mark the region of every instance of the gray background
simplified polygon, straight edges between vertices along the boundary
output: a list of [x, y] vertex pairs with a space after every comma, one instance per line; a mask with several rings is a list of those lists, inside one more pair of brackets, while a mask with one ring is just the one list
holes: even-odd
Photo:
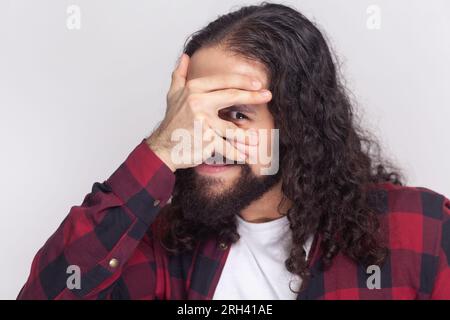
[[[129, 153], [155, 126], [162, 117], [165, 109], [165, 97], [170, 81], [170, 74], [187, 36], [218, 16], [240, 5], [257, 3], [253, 1], [192, 1], [32, 0], [0, 0], [0, 197], [1, 201], [0, 246], [0, 298], [14, 299], [27, 277], [33, 256], [55, 230], [73, 205], [79, 205], [95, 181], [103, 181], [116, 169]], [[293, 5], [319, 24], [340, 56], [347, 83], [359, 103], [359, 111], [364, 123], [381, 141], [387, 156], [404, 168], [410, 185], [428, 187], [446, 195], [450, 195], [448, 126], [450, 93], [450, 3], [446, 0], [419, 1], [405, 0], [368, 1], [362, 0], [304, 0], [281, 2]], [[71, 3], [81, 7], [81, 30], [69, 30], [66, 26], [67, 8]], [[369, 30], [366, 25], [368, 17], [366, 10], [372, 3], [381, 7], [381, 30]]]

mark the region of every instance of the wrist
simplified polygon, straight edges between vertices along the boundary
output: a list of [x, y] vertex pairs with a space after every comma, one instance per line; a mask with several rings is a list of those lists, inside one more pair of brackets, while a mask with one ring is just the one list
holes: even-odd
[[170, 153], [163, 148], [161, 148], [158, 144], [153, 141], [152, 137], [150, 137], [146, 139], [146, 144], [171, 171], [175, 173], [176, 169], [174, 165], [171, 160]]

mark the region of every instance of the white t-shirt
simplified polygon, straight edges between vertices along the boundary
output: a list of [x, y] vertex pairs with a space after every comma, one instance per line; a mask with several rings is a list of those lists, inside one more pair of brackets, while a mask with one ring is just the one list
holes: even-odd
[[[288, 220], [286, 216], [264, 223], [250, 223], [238, 216], [238, 232], [241, 238], [232, 245], [213, 297], [214, 300], [240, 299], [257, 299], [276, 300], [280, 299], [289, 300], [296, 299], [297, 294], [290, 290], [289, 285], [295, 290], [299, 289], [302, 278], [289, 272], [285, 266], [285, 261], [289, 255], [289, 248], [291, 240], [291, 233]], [[308, 253], [314, 237], [310, 236], [303, 249]]]

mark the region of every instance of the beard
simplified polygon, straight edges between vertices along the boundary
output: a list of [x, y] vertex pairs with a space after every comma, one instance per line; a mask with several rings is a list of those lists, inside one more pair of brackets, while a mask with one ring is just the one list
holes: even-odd
[[240, 175], [230, 186], [221, 191], [215, 191], [214, 188], [223, 188], [221, 179], [216, 177], [204, 176], [197, 174], [194, 168], [177, 170], [175, 174], [176, 178], [175, 186], [172, 201], [172, 205], [177, 208], [177, 219], [188, 234], [194, 235], [197, 240], [201, 240], [211, 236], [221, 237], [223, 235], [228, 236], [233, 235], [232, 239], [226, 239], [222, 237], [223, 240], [235, 242], [239, 237], [237, 233], [236, 216], [254, 201], [260, 198], [277, 183], [280, 181], [281, 175], [280, 170], [274, 175], [255, 176], [248, 164], [242, 164]]

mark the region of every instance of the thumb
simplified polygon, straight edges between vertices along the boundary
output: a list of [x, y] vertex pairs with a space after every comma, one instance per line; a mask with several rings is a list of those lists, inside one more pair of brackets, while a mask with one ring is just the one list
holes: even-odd
[[175, 89], [175, 91], [184, 87], [185, 86], [187, 74], [190, 58], [187, 54], [183, 53], [180, 57], [178, 61], [178, 64], [176, 68], [172, 74], [172, 80], [171, 91]]

